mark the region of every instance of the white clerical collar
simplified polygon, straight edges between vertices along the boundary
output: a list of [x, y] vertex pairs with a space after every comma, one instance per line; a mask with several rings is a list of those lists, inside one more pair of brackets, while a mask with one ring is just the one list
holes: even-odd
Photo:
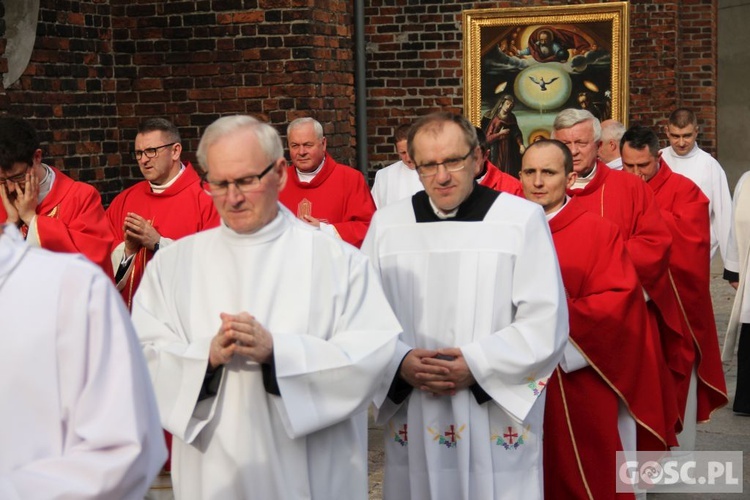
[[619, 157], [609, 162], [607, 162], [607, 166], [612, 169], [617, 170], [621, 170], [622, 168], [622, 159], [623, 158]]
[[570, 198], [566, 193], [562, 206], [553, 212], [545, 215], [548, 222], [551, 220], [563, 210], [567, 203], [570, 199]]
[[161, 185], [157, 185], [149, 181], [149, 185], [152, 191], [157, 194], [161, 193], [173, 185], [183, 173], [185, 170], [185, 165], [181, 163], [180, 169], [175, 177], [169, 181]]
[[690, 158], [698, 154], [700, 148], [698, 147], [697, 140], [694, 144], [692, 149], [686, 154], [682, 156], [678, 155], [674, 149], [670, 146], [671, 153], [674, 158], [686, 158], [684, 159]]
[[582, 176], [578, 176], [575, 181], [572, 189], [582, 189], [586, 187], [593, 179], [596, 173], [597, 166], [596, 163], [594, 167], [588, 175], [584, 177]]
[[252, 246], [264, 244], [277, 238], [285, 231], [290, 224], [297, 224], [304, 225], [305, 229], [310, 229], [310, 226], [300, 221], [284, 206], [277, 202], [278, 211], [275, 217], [265, 225], [258, 229], [252, 233], [237, 233], [232, 229], [222, 220], [219, 227], [220, 235], [230, 244], [237, 246]]
[[325, 162], [325, 155], [323, 160], [320, 164], [314, 171], [310, 172], [303, 172], [295, 167], [295, 168], [299, 181], [305, 183], [313, 182], [312, 181], [315, 177], [321, 170]]
[[39, 192], [38, 199], [40, 204], [51, 190], [56, 176], [53, 170], [46, 164], [42, 163], [42, 166], [45, 170], [45, 174], [44, 178], [40, 181], [39, 186]]
[[446, 219], [453, 218], [457, 215], [458, 207], [446, 213], [442, 211], [433, 203], [432, 199], [428, 197], [431, 206], [434, 212], [437, 217], [444, 220]]

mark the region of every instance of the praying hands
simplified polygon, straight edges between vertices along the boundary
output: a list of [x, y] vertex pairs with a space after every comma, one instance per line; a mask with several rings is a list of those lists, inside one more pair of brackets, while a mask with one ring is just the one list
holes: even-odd
[[217, 333], [212, 340], [210, 348], [209, 360], [210, 368], [214, 369], [231, 361], [235, 354], [243, 356], [259, 363], [267, 363], [273, 355], [273, 339], [271, 335], [253, 316], [246, 312], [242, 312], [236, 315], [221, 313], [222, 323]]

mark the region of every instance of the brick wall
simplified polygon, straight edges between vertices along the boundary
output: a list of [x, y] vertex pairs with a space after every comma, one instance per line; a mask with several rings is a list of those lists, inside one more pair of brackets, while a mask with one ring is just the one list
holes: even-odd
[[700, 146], [714, 154], [717, 148], [716, 125], [717, 91], [717, 17], [716, 2], [701, 0], [684, 0], [677, 2], [656, 2], [638, 0], [631, 3], [631, 120], [661, 127], [665, 125], [670, 111], [677, 107], [689, 107], [697, 113], [701, 126]]
[[20, 79], [2, 94], [2, 111], [7, 111], [30, 119], [38, 129], [43, 143], [44, 161], [64, 169], [74, 177], [91, 182], [103, 192], [119, 190], [121, 186], [117, 159], [118, 141], [114, 97], [108, 85], [111, 81], [113, 63], [110, 42], [110, 6], [105, 2], [94, 0], [84, 1], [46, 0], [41, 2], [37, 30], [37, 38], [30, 63]]
[[[8, 62], [5, 56], [6, 46], [7, 41], [6, 36], [5, 7], [2, 1], [0, 1], [0, 74], [5, 74], [8, 70]], [[0, 91], [0, 111], [8, 108], [7, 96], [8, 95]], [[0, 77], [0, 83], [2, 80]]]
[[[348, 0], [106, 0], [42, 0], [34, 54], [24, 76], [8, 89], [0, 89], [0, 111], [30, 117], [43, 134], [46, 159], [78, 178], [92, 182], [102, 191], [105, 201], [139, 177], [134, 161], [128, 156], [139, 120], [154, 115], [170, 117], [182, 130], [188, 159], [192, 161], [200, 134], [207, 124], [223, 114], [250, 113], [269, 121], [282, 132], [292, 118], [310, 115], [324, 123], [331, 153], [340, 161], [355, 165], [353, 3]], [[425, 0], [364, 0], [366, 17], [368, 136], [371, 173], [396, 159], [390, 140], [393, 127], [433, 110], [445, 109], [463, 111], [462, 36], [461, 15], [462, 9], [565, 4], [561, 1], [522, 0], [497, 2]], [[686, 105], [698, 109], [702, 124], [701, 145], [713, 153], [716, 148], [716, 6], [709, 0], [631, 1], [630, 121], [659, 126], [674, 106]], [[5, 36], [0, 34], [0, 71], [5, 71]]]

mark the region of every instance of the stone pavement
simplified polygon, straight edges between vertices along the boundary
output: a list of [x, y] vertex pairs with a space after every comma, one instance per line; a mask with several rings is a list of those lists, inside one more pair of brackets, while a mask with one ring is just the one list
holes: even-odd
[[[715, 411], [709, 423], [698, 425], [696, 449], [700, 451], [733, 451], [740, 450], [744, 452], [743, 461], [743, 494], [686, 495], [680, 494], [656, 494], [648, 495], [648, 500], [737, 500], [743, 498], [750, 498], [750, 417], [735, 416], [731, 410], [736, 380], [736, 361], [725, 363], [724, 368], [730, 400], [729, 406]], [[722, 270], [721, 259], [717, 257], [712, 266], [711, 290], [720, 342], [722, 347], [734, 295], [734, 291], [721, 277]], [[374, 425], [371, 417], [369, 428], [370, 490], [370, 500], [382, 499], [381, 487], [382, 483], [383, 449], [382, 429]]]

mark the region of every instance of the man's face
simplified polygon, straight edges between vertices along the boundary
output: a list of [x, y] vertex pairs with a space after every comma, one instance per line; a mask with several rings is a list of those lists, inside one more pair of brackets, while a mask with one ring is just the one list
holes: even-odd
[[312, 124], [303, 124], [295, 128], [289, 132], [288, 143], [292, 163], [300, 172], [312, 172], [316, 170], [323, 160], [326, 150], [326, 138], [319, 139], [316, 135]]
[[589, 120], [579, 123], [569, 128], [554, 131], [554, 138], [564, 143], [570, 149], [574, 162], [574, 171], [580, 176], [585, 176], [595, 167], [600, 141], [594, 141], [594, 132], [592, 123]]
[[[237, 233], [247, 234], [256, 232], [274, 219], [278, 211], [278, 194], [286, 182], [286, 165], [284, 159], [278, 159], [272, 170], [260, 179], [260, 184], [257, 190], [243, 192], [234, 184], [229, 185], [227, 192], [221, 196], [213, 196], [213, 201], [220, 216], [226, 225]], [[262, 173], [270, 161], [262, 152], [259, 142], [251, 130], [239, 130], [217, 140], [207, 150], [206, 158], [208, 166], [207, 179], [212, 182], [230, 181]]]
[[44, 170], [42, 166], [42, 153], [41, 149], [37, 149], [33, 156], [31, 165], [25, 162], [14, 162], [10, 169], [0, 169], [0, 183], [4, 184], [11, 200], [15, 199], [18, 193], [15, 186], [17, 184], [20, 189], [25, 189], [26, 183], [26, 173], [31, 172], [35, 173], [37, 178], [37, 182], [40, 182], [44, 176]]
[[15, 185], [18, 184], [23, 189], [26, 182], [26, 174], [31, 168], [30, 164], [23, 162], [16, 162], [7, 170], [0, 170], [0, 179], [7, 189], [9, 193], [15, 194]]
[[443, 212], [450, 212], [461, 204], [472, 192], [474, 185], [474, 179], [481, 169], [482, 155], [478, 146], [472, 152], [459, 125], [447, 121], [438, 132], [431, 128], [420, 130], [413, 139], [414, 161], [416, 165], [424, 165], [444, 162], [450, 160], [460, 159], [470, 152], [469, 156], [461, 162], [464, 167], [460, 170], [449, 172], [444, 165], [440, 165], [435, 175], [428, 177], [419, 176], [426, 192], [434, 204]]
[[538, 37], [538, 41], [540, 46], [548, 46], [550, 43], [549, 39], [549, 35], [545, 32], [541, 32]]
[[678, 156], [683, 156], [689, 153], [693, 149], [698, 133], [698, 127], [692, 124], [687, 125], [686, 127], [680, 128], [669, 123], [666, 130], [668, 139], [672, 148]]
[[621, 152], [622, 157], [623, 169], [629, 173], [637, 175], [646, 181], [650, 180], [658, 172], [659, 158], [660, 154], [657, 156], [652, 155], [648, 147], [639, 150], [631, 147], [629, 143], [625, 143]]
[[610, 139], [605, 141], [600, 141], [600, 145], [597, 152], [598, 156], [603, 162], [608, 163], [616, 158], [620, 157], [619, 150], [619, 145], [615, 141]]
[[414, 169], [414, 164], [411, 159], [408, 152], [407, 144], [407, 140], [405, 139], [400, 141], [396, 142], [396, 149], [401, 161], [411, 169]]
[[546, 213], [551, 213], [563, 206], [567, 189], [572, 186], [576, 178], [576, 172], [565, 175], [564, 164], [564, 155], [557, 147], [549, 145], [547, 146], [536, 146], [531, 148], [523, 155], [520, 176], [525, 197], [529, 200], [542, 206]]
[[156, 148], [156, 157], [150, 158], [145, 153], [137, 160], [139, 168], [145, 180], [157, 185], [161, 185], [166, 183], [179, 173], [181, 145], [177, 143], [170, 146], [160, 147], [173, 141], [168, 139], [163, 132], [158, 130], [137, 134], [135, 141], [135, 151], [145, 151], [151, 148]]

